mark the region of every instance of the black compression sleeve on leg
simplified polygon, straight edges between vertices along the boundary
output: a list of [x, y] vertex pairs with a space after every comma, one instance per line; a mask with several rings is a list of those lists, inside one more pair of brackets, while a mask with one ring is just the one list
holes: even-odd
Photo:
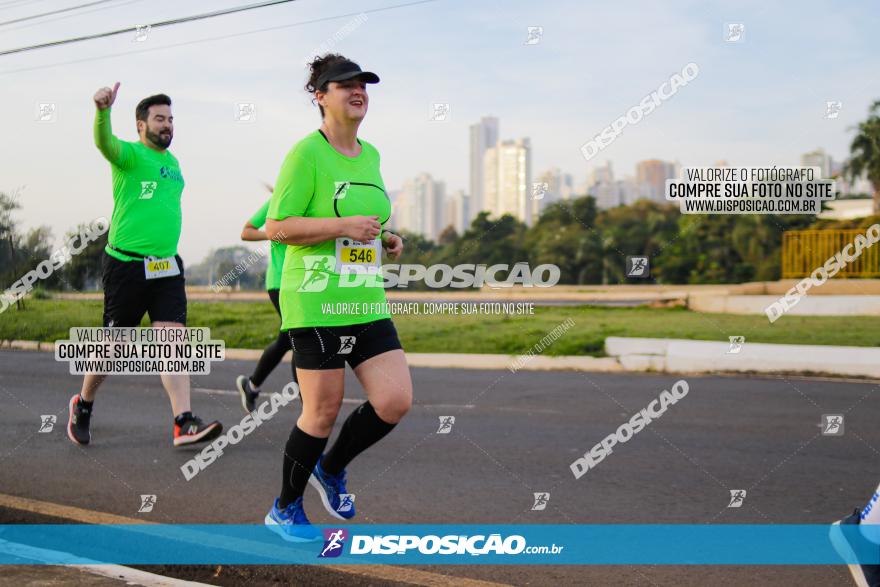
[[328, 473], [335, 475], [343, 469], [359, 454], [377, 442], [391, 431], [396, 425], [381, 420], [370, 403], [365, 401], [346, 420], [337, 439], [322, 461], [322, 468]]
[[286, 445], [284, 455], [282, 491], [279, 500], [279, 508], [282, 509], [303, 495], [305, 487], [311, 474], [327, 443], [328, 438], [320, 438], [314, 437], [300, 430], [297, 425], [293, 427]]
[[275, 341], [266, 347], [261, 356], [250, 380], [255, 387], [260, 387], [272, 371], [281, 361], [287, 351], [291, 350], [290, 338], [285, 331], [281, 331]]

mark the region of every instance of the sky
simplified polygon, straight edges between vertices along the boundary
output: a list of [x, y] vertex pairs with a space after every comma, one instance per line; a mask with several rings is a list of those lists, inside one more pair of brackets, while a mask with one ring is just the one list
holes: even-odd
[[[112, 214], [111, 170], [93, 145], [94, 91], [121, 81], [113, 116], [114, 133], [123, 140], [137, 140], [133, 108], [142, 97], [163, 91], [174, 99], [175, 136], [172, 148], [186, 180], [180, 253], [189, 264], [200, 261], [210, 249], [236, 244], [243, 224], [268, 196], [261, 182], [273, 183], [286, 153], [299, 140], [320, 125], [320, 116], [304, 90], [307, 58], [323, 47], [343, 54], [382, 77], [381, 84], [369, 86], [370, 107], [358, 134], [379, 149], [385, 186], [392, 191], [422, 171], [446, 182], [448, 192], [468, 187], [468, 126], [486, 115], [499, 117], [501, 139], [531, 138], [533, 177], [553, 165], [572, 175], [579, 186], [593, 166], [611, 160], [616, 176], [632, 175], [637, 161], [654, 158], [679, 161], [684, 166], [709, 166], [720, 160], [743, 166], [800, 165], [800, 155], [821, 146], [838, 160], [845, 158], [856, 125], [880, 96], [876, 31], [880, 29], [880, 4], [866, 1], [627, 2], [460, 0], [301, 1], [152, 30], [141, 43], [132, 33], [0, 57], [0, 190], [19, 193], [18, 221], [26, 228], [47, 225], [59, 240], [73, 225]], [[249, 4], [252, 0], [117, 0], [78, 11], [0, 26], [0, 50], [98, 33]], [[692, 61], [699, 66], [699, 75], [637, 124], [630, 126], [601, 154], [587, 163], [579, 147]], [[0, 1], [0, 22], [87, 3], [83, 0]], [[256, 121], [245, 123], [234, 120], [238, 102], [255, 104]], [[55, 103], [54, 121], [40, 123], [34, 113], [39, 103]], [[725, 42], [727, 23], [744, 24], [743, 42]], [[451, 111], [444, 122], [430, 121], [432, 103], [448, 103]], [[826, 100], [843, 102], [837, 119], [825, 118]], [[530, 25], [544, 28], [538, 44], [526, 44]]]

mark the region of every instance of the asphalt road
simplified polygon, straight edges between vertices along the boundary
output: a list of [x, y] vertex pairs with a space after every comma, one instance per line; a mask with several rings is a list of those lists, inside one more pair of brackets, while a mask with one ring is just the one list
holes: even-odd
[[[349, 490], [357, 495], [358, 522], [371, 523], [828, 523], [862, 506], [880, 480], [879, 388], [875, 383], [778, 378], [712, 377], [438, 369], [413, 369], [416, 406], [392, 434], [349, 466]], [[260, 523], [280, 487], [281, 450], [298, 413], [298, 403], [265, 424], [188, 483], [178, 469], [193, 453], [172, 448], [170, 407], [157, 377], [110, 377], [98, 395], [92, 422], [92, 444], [84, 449], [73, 445], [65, 435], [67, 403], [81, 382], [49, 353], [2, 351], [0, 363], [0, 493], [164, 523]], [[436, 566], [418, 568], [450, 577], [465, 577], [518, 585], [851, 585], [845, 567], [545, 566]], [[580, 479], [573, 478], [568, 465], [681, 377], [690, 383], [687, 396]], [[251, 362], [229, 361], [215, 365], [212, 374], [193, 378], [195, 413], [231, 425], [244, 417], [233, 384], [236, 374], [250, 372]], [[844, 435], [823, 437], [818, 426], [822, 414], [845, 414]], [[306, 489], [306, 509], [314, 523], [332, 523], [312, 489]], [[363, 396], [355, 377], [349, 372], [341, 421]], [[290, 379], [286, 363], [263, 386], [268, 391], [279, 390]], [[310, 569], [308, 584], [334, 583], [339, 579], [329, 571]], [[153, 513], [137, 514], [141, 493], [158, 495]], [[532, 512], [533, 492], [550, 491], [548, 509]], [[59, 422], [51, 433], [37, 433], [43, 414], [56, 414]], [[731, 488], [748, 490], [742, 508], [728, 508]], [[436, 434], [440, 415], [457, 417], [451, 434]], [[29, 521], [0, 509], [0, 523]], [[348, 577], [341, 584], [387, 584]], [[298, 569], [286, 569], [294, 583]]]

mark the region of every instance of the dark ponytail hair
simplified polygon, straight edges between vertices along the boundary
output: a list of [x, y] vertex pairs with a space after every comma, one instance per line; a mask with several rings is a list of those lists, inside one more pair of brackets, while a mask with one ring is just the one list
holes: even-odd
[[[310, 69], [310, 75], [308, 80], [304, 87], [305, 91], [313, 95], [317, 90], [326, 91], [326, 82], [323, 87], [317, 87], [318, 80], [325, 71], [330, 67], [341, 62], [349, 62], [350, 60], [339, 54], [328, 53], [322, 56], [315, 57], [308, 65]], [[324, 110], [322, 106], [318, 105], [322, 119], [324, 116]], [[317, 103], [313, 97], [312, 103]]]

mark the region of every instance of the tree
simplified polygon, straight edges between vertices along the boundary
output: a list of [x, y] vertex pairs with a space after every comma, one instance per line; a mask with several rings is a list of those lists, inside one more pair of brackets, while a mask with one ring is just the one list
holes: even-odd
[[203, 261], [185, 268], [187, 283], [237, 289], [260, 289], [264, 286], [267, 264], [270, 253], [268, 242], [262, 242], [260, 248], [254, 251], [242, 245], [223, 247], [215, 250], [211, 250]]
[[[6, 290], [18, 277], [20, 253], [18, 247], [20, 239], [12, 213], [21, 207], [16, 201], [16, 196], [0, 191], [0, 289]], [[18, 300], [17, 305], [18, 309], [23, 309], [23, 300]]]
[[857, 127], [857, 133], [850, 146], [851, 155], [844, 167], [844, 172], [853, 182], [864, 173], [874, 188], [873, 201], [873, 211], [875, 215], [880, 213], [880, 100], [876, 100], [870, 107], [868, 119], [859, 123]]
[[8, 277], [6, 273], [12, 270], [15, 260], [15, 251], [18, 239], [15, 221], [12, 217], [12, 213], [21, 207], [15, 200], [15, 196], [8, 194], [4, 192], [0, 192], [0, 244], [0, 276], [5, 284], [9, 281]]
[[528, 257], [524, 243], [526, 228], [524, 224], [509, 214], [504, 215], [498, 219], [490, 219], [488, 211], [481, 211], [461, 237], [455, 244], [449, 263], [463, 263], [479, 265], [508, 264], [512, 266], [517, 262], [528, 261]]
[[[65, 285], [79, 291], [97, 289], [101, 282], [104, 250], [108, 240], [108, 233], [105, 232], [94, 241], [90, 242], [80, 253], [72, 257], [63, 267], [61, 275]], [[77, 235], [90, 231], [90, 224], [82, 223], [65, 235], [65, 243]]]
[[458, 238], [457, 232], [453, 226], [449, 225], [442, 231], [438, 237], [438, 243], [442, 246], [453, 244]]
[[679, 219], [677, 235], [655, 260], [653, 270], [661, 281], [668, 283], [690, 283], [699, 284], [722, 283], [738, 283], [755, 280], [770, 281], [779, 279], [781, 275], [781, 263], [780, 252], [783, 232], [787, 230], [805, 228], [813, 221], [813, 217], [802, 215], [684, 215]]
[[406, 264], [420, 264], [431, 265], [430, 261], [435, 252], [438, 248], [436, 244], [432, 241], [419, 234], [403, 230], [399, 231], [395, 230], [395, 234], [399, 234], [403, 238], [404, 246], [403, 254], [396, 260], [391, 263]]
[[[17, 201], [17, 193], [13, 194], [0, 192], [0, 295], [29, 272], [35, 269], [39, 263], [49, 258], [52, 252], [51, 245], [51, 232], [48, 227], [42, 226], [31, 229], [26, 235], [21, 234], [12, 213], [21, 208]], [[59, 278], [54, 273], [49, 279], [40, 283], [43, 287], [57, 284]], [[16, 307], [20, 310], [25, 309], [24, 298], [16, 300]]]
[[626, 256], [648, 256], [652, 267], [651, 273], [655, 277], [660, 277], [662, 273], [655, 273], [654, 269], [668, 253], [669, 246], [679, 238], [681, 213], [674, 205], [661, 204], [647, 200], [640, 200], [630, 205], [620, 206], [603, 211], [596, 220], [603, 237], [604, 259], [604, 283], [626, 283]]
[[655, 261], [652, 269], [663, 282], [700, 284], [727, 283], [748, 280], [751, 276], [750, 268], [743, 265], [731, 239], [736, 220], [734, 215], [683, 215], [679, 222], [679, 234]]
[[[53, 251], [51, 229], [47, 226], [40, 226], [30, 230], [23, 240], [21, 250], [24, 254], [22, 275], [34, 269], [42, 262], [49, 259]], [[62, 289], [60, 274], [54, 270], [49, 277], [34, 284], [34, 287], [39, 287], [45, 289]]]
[[602, 278], [602, 241], [601, 236], [595, 225], [597, 213], [593, 197], [584, 197], [571, 201], [559, 201], [552, 204], [545, 209], [538, 220], [526, 233], [525, 247], [533, 267], [543, 264], [554, 264], [560, 268], [560, 284], [600, 283]]

